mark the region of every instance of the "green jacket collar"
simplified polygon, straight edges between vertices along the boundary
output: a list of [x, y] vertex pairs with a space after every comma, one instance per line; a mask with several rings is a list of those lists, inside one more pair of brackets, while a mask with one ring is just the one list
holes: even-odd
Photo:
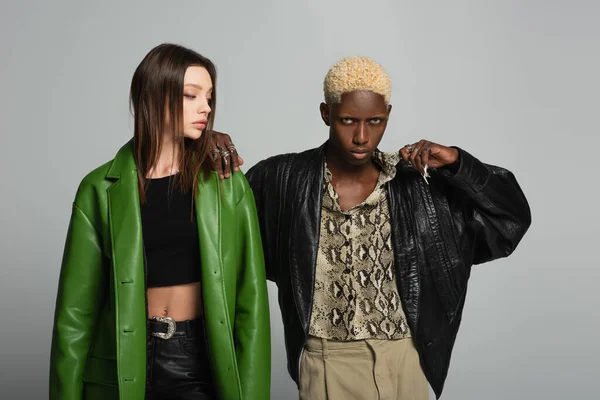
[[123, 173], [130, 173], [132, 170], [137, 172], [137, 168], [135, 163], [133, 151], [133, 138], [124, 145], [121, 148], [117, 153], [107, 172], [106, 177], [112, 179], [120, 179]]

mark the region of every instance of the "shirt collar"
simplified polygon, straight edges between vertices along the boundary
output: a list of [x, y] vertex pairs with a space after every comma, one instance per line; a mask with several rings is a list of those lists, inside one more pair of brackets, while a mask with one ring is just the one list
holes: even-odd
[[334, 189], [331, 183], [332, 175], [327, 165], [326, 157], [324, 161], [324, 185], [323, 190], [328, 194], [323, 197], [323, 206], [327, 209], [345, 214], [349, 214], [354, 212], [363, 206], [377, 204], [380, 200], [382, 194], [381, 189], [385, 184], [393, 179], [396, 175], [396, 165], [401, 161], [400, 154], [392, 152], [387, 154], [376, 149], [373, 155], [373, 162], [380, 168], [380, 172], [377, 185], [373, 191], [364, 202], [345, 212], [341, 210], [337, 194]]

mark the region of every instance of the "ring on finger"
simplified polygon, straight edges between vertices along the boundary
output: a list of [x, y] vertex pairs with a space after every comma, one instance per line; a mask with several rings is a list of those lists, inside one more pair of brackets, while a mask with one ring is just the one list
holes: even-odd
[[229, 152], [231, 153], [235, 153], [237, 151], [235, 146], [232, 143], [228, 148]]
[[219, 153], [221, 153], [222, 158], [226, 158], [230, 156], [230, 152], [226, 150], [223, 150]]
[[413, 152], [418, 154], [420, 150], [420, 149], [415, 147], [413, 151]]

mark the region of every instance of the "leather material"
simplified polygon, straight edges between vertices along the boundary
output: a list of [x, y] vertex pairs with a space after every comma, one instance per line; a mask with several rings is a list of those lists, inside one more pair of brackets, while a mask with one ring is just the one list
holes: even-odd
[[[531, 219], [529, 205], [513, 174], [506, 169], [482, 163], [464, 150], [459, 149], [459, 165], [431, 171], [430, 185], [425, 184], [420, 174], [404, 163], [398, 164], [396, 177], [386, 184], [392, 221], [392, 237], [398, 284], [404, 310], [420, 355], [423, 369], [437, 396], [441, 395], [448, 370], [452, 349], [460, 323], [471, 266], [507, 256], [513, 252], [530, 225]], [[278, 297], [284, 326], [289, 374], [297, 383], [299, 358], [307, 336], [312, 302], [321, 213], [323, 169], [326, 143], [319, 148], [299, 153], [279, 155], [260, 162], [248, 172], [247, 176], [256, 198], [268, 277], [278, 285]]]
[[214, 390], [204, 334], [200, 330], [198, 335], [190, 337], [183, 332], [177, 332], [172, 338], [165, 340], [153, 336], [149, 342], [147, 389], [146, 400], [215, 400]]
[[[118, 153], [114, 159], [93, 171], [83, 179], [76, 194], [64, 252], [56, 304], [50, 364], [50, 399], [114, 398], [115, 389], [121, 399], [134, 400], [144, 398], [146, 377], [146, 348], [148, 343], [144, 257], [137, 175], [131, 140]], [[268, 399], [270, 391], [270, 327], [263, 255], [259, 228], [253, 195], [243, 174], [235, 172], [231, 179], [221, 182], [215, 172], [208, 177], [201, 176], [196, 195], [196, 215], [199, 237], [202, 288], [209, 356], [218, 396], [228, 399]]]

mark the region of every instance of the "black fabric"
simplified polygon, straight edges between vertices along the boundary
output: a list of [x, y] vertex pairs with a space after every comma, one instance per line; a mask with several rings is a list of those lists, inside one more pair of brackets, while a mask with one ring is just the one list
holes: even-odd
[[[204, 332], [201, 320], [178, 322], [177, 326], [190, 328], [189, 332], [181, 331], [176, 332], [172, 338], [166, 340], [151, 336], [148, 343], [146, 400], [216, 400], [216, 398]], [[160, 324], [149, 320], [149, 326], [158, 328]]]
[[177, 285], [200, 281], [200, 259], [197, 227], [191, 192], [184, 193], [180, 190], [177, 179], [178, 175], [174, 175], [169, 177], [150, 179], [146, 192], [145, 203], [141, 205], [142, 228], [147, 266], [147, 288]]
[[[460, 154], [457, 164], [431, 171], [428, 186], [419, 173], [405, 163], [398, 164], [396, 177], [386, 184], [390, 209], [397, 281], [403, 307], [421, 360], [423, 370], [437, 397], [441, 395], [449, 367], [452, 350], [460, 324], [471, 266], [507, 256], [512, 253], [530, 226], [531, 218], [529, 205], [513, 174], [508, 170], [481, 162], [462, 149], [458, 149]], [[312, 306], [322, 202], [322, 186], [325, 146], [300, 153], [280, 155], [258, 162], [246, 175], [254, 193], [260, 224], [267, 274], [278, 286], [278, 297], [284, 328], [289, 374], [298, 383], [299, 357], [307, 337]]]

